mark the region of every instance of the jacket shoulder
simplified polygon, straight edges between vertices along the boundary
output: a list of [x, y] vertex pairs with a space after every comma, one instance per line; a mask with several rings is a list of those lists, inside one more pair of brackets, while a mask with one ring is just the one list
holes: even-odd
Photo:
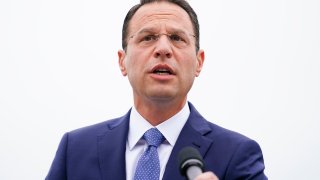
[[71, 131], [67, 133], [70, 136], [81, 136], [85, 137], [87, 136], [94, 135], [95, 136], [104, 134], [106, 131], [111, 130], [121, 125], [122, 124], [127, 123], [128, 119], [129, 121], [130, 110], [126, 115], [116, 118], [111, 119], [101, 122], [91, 125], [79, 128]]

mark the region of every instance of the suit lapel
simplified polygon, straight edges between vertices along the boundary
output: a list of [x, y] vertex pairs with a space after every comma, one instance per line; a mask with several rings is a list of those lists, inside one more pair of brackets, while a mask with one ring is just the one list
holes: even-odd
[[100, 167], [101, 169], [102, 179], [110, 179], [112, 176], [112, 179], [125, 180], [126, 177], [125, 155], [127, 136], [128, 136], [129, 122], [130, 110], [126, 115], [119, 119], [114, 121], [109, 124], [106, 132], [98, 137], [98, 152]]
[[[121, 118], [116, 120], [108, 125], [107, 130], [103, 134], [98, 136], [98, 156], [102, 175], [102, 179], [110, 179], [111, 176], [114, 179], [121, 180], [125, 180], [126, 178], [125, 152], [129, 126], [130, 110], [126, 115]], [[189, 146], [196, 148], [204, 159], [208, 149], [211, 145], [213, 140], [205, 137], [205, 135], [211, 131], [206, 120], [198, 113], [191, 103], [189, 103], [190, 111], [190, 115], [179, 136], [170, 156], [164, 173], [163, 180], [169, 180], [173, 179], [178, 180], [185, 180], [185, 178], [180, 175], [177, 159], [178, 154], [182, 148]]]
[[212, 139], [205, 138], [205, 134], [209, 133], [211, 130], [208, 125], [207, 121], [201, 116], [193, 106], [190, 102], [189, 104], [190, 110], [190, 115], [178, 138], [167, 163], [163, 179], [173, 179], [177, 180], [181, 179], [185, 180], [185, 178], [180, 175], [179, 167], [177, 158], [179, 151], [185, 147], [190, 146], [195, 148], [199, 151], [203, 158], [204, 158], [208, 149], [211, 145], [212, 143]]

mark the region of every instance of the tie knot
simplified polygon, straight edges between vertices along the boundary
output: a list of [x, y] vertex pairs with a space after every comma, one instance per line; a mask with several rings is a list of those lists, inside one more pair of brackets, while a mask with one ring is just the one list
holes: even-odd
[[152, 128], [150, 129], [144, 133], [144, 139], [146, 140], [147, 144], [153, 146], [157, 147], [163, 142], [165, 138], [164, 137], [159, 130], [155, 128]]

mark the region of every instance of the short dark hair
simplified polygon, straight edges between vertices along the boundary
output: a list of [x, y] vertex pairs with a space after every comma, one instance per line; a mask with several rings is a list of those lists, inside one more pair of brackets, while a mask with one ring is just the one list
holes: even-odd
[[[193, 9], [187, 1], [183, 0], [165, 0], [167, 2], [172, 3], [177, 5], [186, 11], [190, 18], [192, 23], [195, 37], [196, 43], [195, 42], [196, 51], [198, 51], [200, 47], [199, 38], [200, 35], [199, 30], [199, 24], [198, 20], [197, 15]], [[127, 42], [128, 30], [129, 24], [132, 18], [139, 8], [146, 4], [155, 2], [159, 2], [164, 1], [164, 0], [140, 0], [140, 3], [132, 7], [128, 12], [124, 20], [122, 31], [122, 47], [125, 51], [127, 47]]]

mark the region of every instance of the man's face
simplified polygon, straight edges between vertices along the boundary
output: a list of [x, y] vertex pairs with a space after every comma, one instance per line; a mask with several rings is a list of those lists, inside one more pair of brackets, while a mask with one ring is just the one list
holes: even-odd
[[187, 13], [177, 5], [166, 2], [158, 2], [144, 5], [135, 13], [130, 22], [128, 30], [128, 36], [127, 40], [128, 44], [126, 52], [121, 50], [118, 52], [119, 58], [119, 65], [122, 73], [125, 77], [127, 75], [133, 89], [135, 103], [139, 103], [145, 101], [171, 101], [173, 100], [182, 101], [186, 100], [187, 94], [191, 87], [195, 77], [199, 75], [204, 61], [204, 53], [201, 49], [196, 53], [195, 40], [193, 28], [191, 21]]

